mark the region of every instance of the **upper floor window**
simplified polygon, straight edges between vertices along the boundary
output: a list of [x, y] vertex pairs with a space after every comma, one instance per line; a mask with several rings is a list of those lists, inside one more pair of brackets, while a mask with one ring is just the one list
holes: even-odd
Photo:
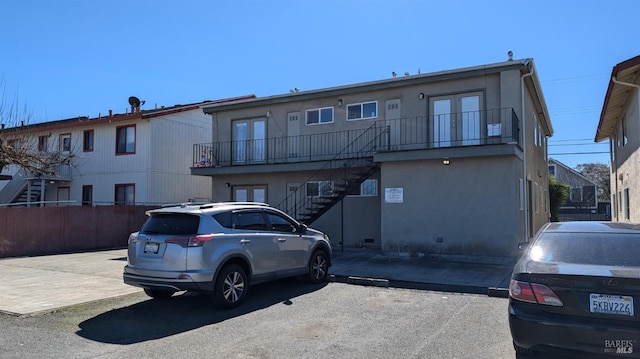
[[556, 175], [556, 166], [554, 165], [549, 165], [548, 168], [549, 174], [555, 177]]
[[323, 108], [306, 110], [306, 124], [309, 125], [316, 124], [331, 123], [335, 120], [333, 119], [334, 111], [333, 107], [326, 107], [328, 108]]
[[125, 126], [116, 128], [116, 154], [131, 154], [135, 153], [136, 131], [135, 125]]
[[19, 150], [22, 146], [22, 141], [19, 139], [10, 139], [12, 140], [8, 140], [7, 142], [9, 146], [17, 150]]
[[83, 151], [86, 152], [90, 152], [94, 150], [94, 130], [85, 130], [83, 134]]
[[370, 101], [372, 102], [367, 102], [355, 104], [351, 104], [347, 105], [347, 120], [352, 120], [365, 119], [376, 118], [378, 113], [378, 106], [377, 101]]
[[41, 152], [47, 152], [48, 144], [48, 136], [44, 135], [46, 136], [39, 136], [38, 139], [38, 151]]
[[63, 153], [69, 153], [71, 150], [71, 135], [72, 134], [68, 133], [67, 134], [63, 134], [59, 135], [59, 151]]

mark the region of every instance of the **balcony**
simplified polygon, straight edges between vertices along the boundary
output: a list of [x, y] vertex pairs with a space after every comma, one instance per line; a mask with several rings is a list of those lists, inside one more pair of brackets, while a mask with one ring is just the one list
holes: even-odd
[[[335, 160], [357, 156], [364, 158], [371, 157], [376, 153], [383, 152], [436, 149], [450, 147], [485, 146], [489, 145], [510, 144], [521, 145], [519, 118], [512, 108], [467, 112], [433, 116], [426, 116], [376, 121], [370, 128], [297, 136], [220, 142], [193, 145], [193, 168], [223, 167], [262, 164], [275, 164]], [[374, 147], [370, 142], [375, 141]]]

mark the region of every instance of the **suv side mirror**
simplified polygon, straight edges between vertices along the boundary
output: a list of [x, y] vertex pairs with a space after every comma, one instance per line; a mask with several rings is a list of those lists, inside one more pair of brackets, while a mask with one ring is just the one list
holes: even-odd
[[307, 230], [307, 226], [304, 224], [300, 223], [300, 224], [298, 228], [298, 232], [302, 234], [306, 232]]
[[518, 245], [518, 249], [519, 251], [523, 251], [523, 250], [527, 249], [530, 243], [531, 242], [519, 242]]

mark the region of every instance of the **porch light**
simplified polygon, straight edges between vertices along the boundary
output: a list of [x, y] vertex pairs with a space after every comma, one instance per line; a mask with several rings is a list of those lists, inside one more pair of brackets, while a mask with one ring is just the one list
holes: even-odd
[[422, 100], [425, 98], [425, 94], [423, 93], [419, 93], [419, 99]]
[[338, 102], [337, 100], [338, 107], [341, 107], [343, 105], [343, 101], [342, 99], [338, 99]]
[[450, 161], [449, 158], [444, 158], [442, 162], [443, 164], [444, 165], [448, 165], [446, 166], [450, 165]]

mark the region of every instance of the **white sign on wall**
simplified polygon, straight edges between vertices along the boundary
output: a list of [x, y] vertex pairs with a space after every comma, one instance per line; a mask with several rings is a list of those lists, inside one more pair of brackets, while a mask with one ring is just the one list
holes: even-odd
[[403, 203], [403, 188], [385, 188], [385, 203]]

